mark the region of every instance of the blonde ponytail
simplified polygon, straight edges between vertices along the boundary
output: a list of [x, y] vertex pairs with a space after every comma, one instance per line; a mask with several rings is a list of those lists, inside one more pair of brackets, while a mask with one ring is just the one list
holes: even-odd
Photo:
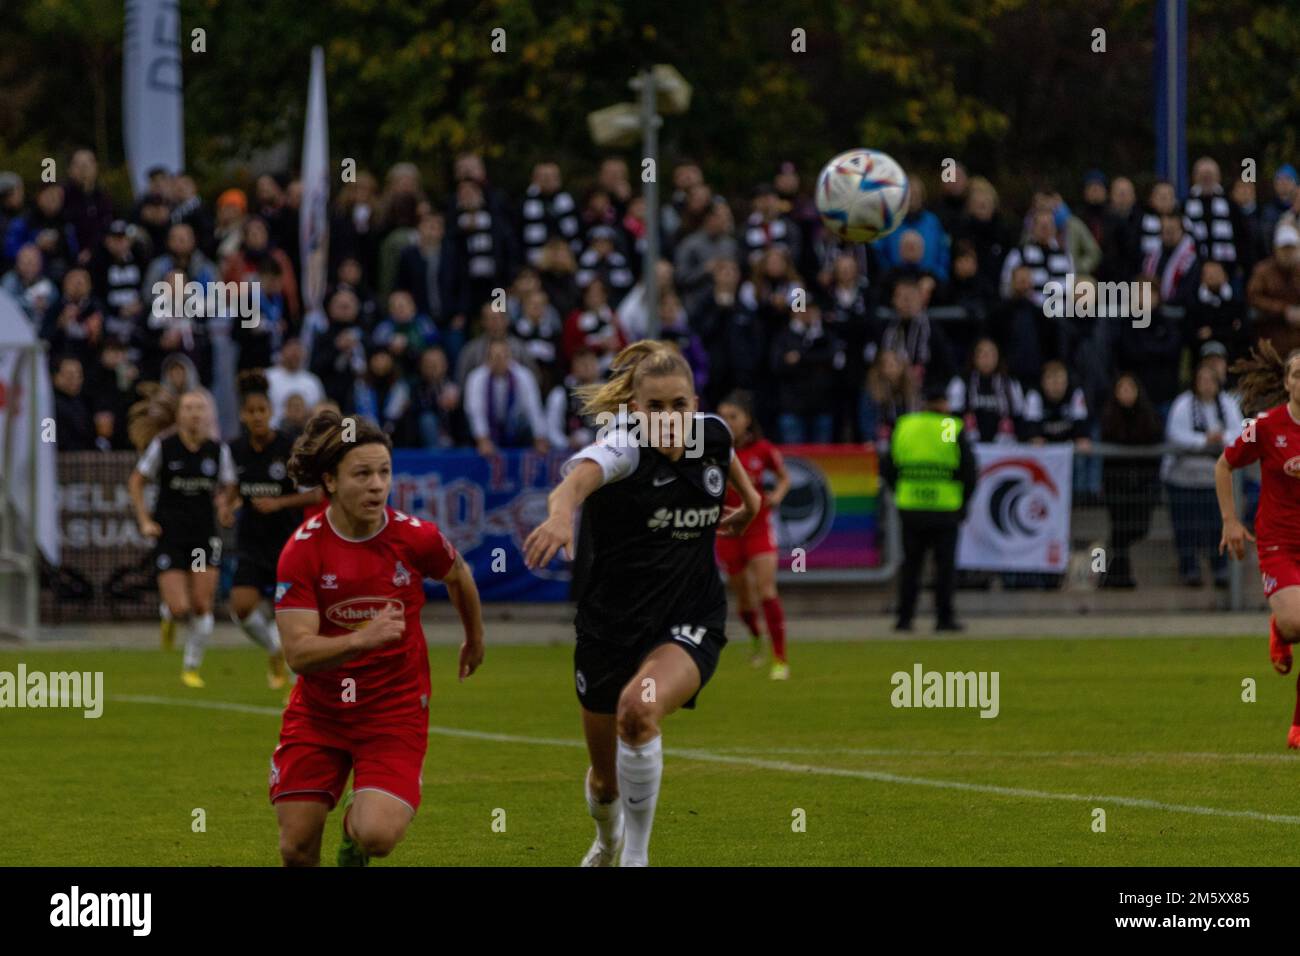
[[647, 377], [683, 376], [693, 391], [694, 382], [691, 367], [674, 343], [644, 339], [627, 346], [619, 352], [612, 362], [610, 378], [606, 381], [580, 386], [574, 391], [583, 402], [582, 415], [593, 415], [605, 412], [613, 413], [630, 404], [638, 384]]

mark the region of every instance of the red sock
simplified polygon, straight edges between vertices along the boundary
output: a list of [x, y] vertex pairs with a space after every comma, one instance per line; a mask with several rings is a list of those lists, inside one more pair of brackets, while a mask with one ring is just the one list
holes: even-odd
[[740, 611], [740, 616], [747, 627], [752, 637], [756, 639], [760, 636], [757, 614], [753, 609]]
[[763, 599], [762, 604], [769, 635], [771, 636], [774, 659], [780, 662], [786, 662], [784, 611], [778, 596], [768, 599]]

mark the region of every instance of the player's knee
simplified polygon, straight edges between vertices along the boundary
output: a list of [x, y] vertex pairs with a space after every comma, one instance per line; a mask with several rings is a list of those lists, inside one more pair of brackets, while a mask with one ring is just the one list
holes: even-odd
[[644, 700], [642, 694], [638, 691], [630, 694], [625, 693], [619, 702], [617, 717], [618, 732], [621, 739], [630, 744], [639, 744], [654, 737], [658, 733], [657, 716], [654, 705]]
[[364, 823], [355, 829], [353, 835], [355, 840], [365, 854], [371, 857], [384, 857], [391, 853], [401, 839], [402, 833], [402, 828], [390, 824], [380, 823]]
[[1284, 639], [1289, 642], [1300, 642], [1300, 611], [1288, 610], [1275, 616], [1278, 629]]
[[183, 624], [187, 622], [193, 612], [191, 604], [187, 601], [178, 601], [174, 602], [168, 602], [168, 609], [173, 620], [179, 624]]
[[242, 596], [237, 597], [232, 594], [230, 601], [231, 616], [235, 623], [240, 623], [256, 610], [258, 601], [248, 599]]
[[193, 601], [192, 608], [193, 613], [198, 616], [203, 616], [212, 613], [213, 606], [211, 599], [201, 598], [197, 598]]
[[309, 836], [282, 832], [280, 836], [280, 851], [284, 867], [311, 867], [319, 865], [319, 847], [315, 839]]

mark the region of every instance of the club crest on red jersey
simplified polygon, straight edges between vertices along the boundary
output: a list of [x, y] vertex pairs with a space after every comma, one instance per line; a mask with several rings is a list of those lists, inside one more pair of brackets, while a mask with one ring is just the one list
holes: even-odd
[[411, 581], [410, 573], [405, 568], [402, 562], [398, 561], [396, 564], [392, 580], [394, 586], [400, 587], [409, 585]]

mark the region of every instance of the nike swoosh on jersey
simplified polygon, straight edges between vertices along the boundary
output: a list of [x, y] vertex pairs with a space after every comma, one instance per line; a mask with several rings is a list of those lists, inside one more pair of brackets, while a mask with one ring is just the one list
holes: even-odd
[[675, 475], [667, 475], [665, 476], [658, 476], [652, 480], [652, 485], [655, 487], [659, 487], [667, 484], [677, 479]]

